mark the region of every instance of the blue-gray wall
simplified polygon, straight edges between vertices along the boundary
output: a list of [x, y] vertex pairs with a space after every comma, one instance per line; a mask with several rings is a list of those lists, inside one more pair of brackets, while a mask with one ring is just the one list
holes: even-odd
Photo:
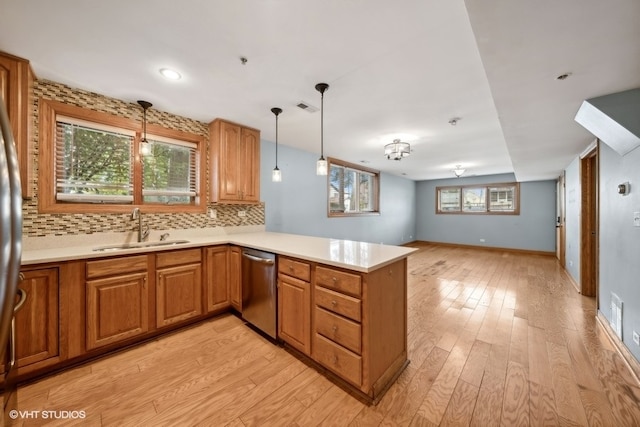
[[315, 165], [319, 155], [280, 145], [278, 149], [278, 167], [282, 170], [283, 181], [278, 183], [271, 182], [271, 172], [275, 165], [275, 144], [262, 139], [261, 144], [261, 199], [265, 204], [265, 225], [267, 231], [299, 234], [398, 245], [416, 240], [416, 199], [415, 182], [410, 180], [383, 173], [380, 178], [380, 215], [356, 217], [327, 218], [327, 178], [315, 174]]
[[436, 214], [436, 187], [442, 186], [512, 182], [516, 181], [513, 174], [496, 175], [423, 181], [417, 183], [417, 240], [505, 248], [551, 252], [555, 252], [556, 198], [556, 181], [537, 181], [520, 183], [520, 215], [475, 215], [453, 214]]
[[[640, 347], [633, 342], [632, 335], [634, 330], [640, 333], [640, 227], [633, 226], [633, 212], [640, 212], [640, 147], [622, 157], [603, 142], [600, 147], [599, 158], [599, 299], [599, 310], [611, 322], [611, 292], [615, 293], [623, 301], [622, 318], [622, 341], [635, 357], [640, 361]], [[617, 193], [617, 185], [629, 181], [631, 188], [630, 194], [623, 196]]]

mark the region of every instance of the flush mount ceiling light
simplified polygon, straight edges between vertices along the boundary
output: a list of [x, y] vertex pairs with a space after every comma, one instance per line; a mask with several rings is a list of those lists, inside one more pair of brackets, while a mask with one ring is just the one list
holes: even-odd
[[403, 142], [399, 139], [394, 139], [393, 143], [386, 144], [384, 148], [384, 153], [388, 160], [399, 160], [410, 155], [410, 144], [406, 142]]
[[457, 178], [461, 177], [465, 172], [467, 170], [461, 167], [463, 166], [460, 165], [456, 165], [454, 169], [452, 171]]
[[317, 162], [316, 169], [316, 175], [327, 175], [328, 171], [328, 167], [327, 162], [323, 155], [323, 103], [324, 93], [329, 87], [329, 85], [325, 83], [319, 83], [315, 85], [315, 89], [321, 93], [321, 151], [321, 155]]
[[459, 117], [453, 117], [447, 122], [452, 126], [456, 126], [459, 120], [461, 120], [461, 118]]
[[278, 156], [278, 115], [283, 112], [281, 108], [274, 107], [270, 111], [276, 116], [276, 135], [275, 158], [275, 167], [272, 172], [272, 182], [282, 182], [282, 176], [277, 164]]
[[147, 141], [146, 134], [146, 130], [147, 118], [146, 120], [147, 109], [153, 105], [149, 102], [140, 100], [136, 102], [143, 108], [143, 137], [140, 142], [140, 155], [146, 156], [151, 154], [151, 144]]
[[172, 69], [166, 68], [161, 68], [159, 71], [161, 75], [165, 78], [169, 80], [176, 81], [181, 79], [181, 74], [176, 71]]

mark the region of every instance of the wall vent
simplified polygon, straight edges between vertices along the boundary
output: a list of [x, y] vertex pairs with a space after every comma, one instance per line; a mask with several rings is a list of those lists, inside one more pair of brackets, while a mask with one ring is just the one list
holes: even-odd
[[318, 108], [309, 104], [309, 103], [302, 101], [297, 104], [297, 107], [299, 107], [299, 108], [310, 113], [314, 113], [314, 112], [318, 111]]

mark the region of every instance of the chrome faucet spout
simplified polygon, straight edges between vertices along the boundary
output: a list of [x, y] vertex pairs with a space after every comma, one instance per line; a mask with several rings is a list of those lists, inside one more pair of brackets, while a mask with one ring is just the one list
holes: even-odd
[[150, 231], [149, 226], [143, 224], [142, 213], [139, 208], [134, 208], [131, 216], [132, 220], [138, 220], [138, 242], [144, 242], [148, 238]]

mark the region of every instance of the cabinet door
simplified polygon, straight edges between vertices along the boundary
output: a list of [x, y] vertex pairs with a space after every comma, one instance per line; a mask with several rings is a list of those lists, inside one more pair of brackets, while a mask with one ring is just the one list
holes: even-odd
[[0, 53], [0, 97], [4, 99], [15, 140], [17, 154], [20, 171], [23, 198], [33, 197], [32, 184], [32, 168], [29, 160], [31, 124], [30, 109], [31, 105], [30, 98], [30, 87], [33, 81], [33, 75], [28, 61], [17, 57]]
[[87, 281], [87, 305], [86, 309], [87, 333], [87, 350], [93, 349], [148, 332], [148, 305], [147, 272], [141, 272]]
[[310, 356], [311, 344], [310, 325], [311, 321], [310, 310], [311, 301], [310, 298], [310, 283], [296, 279], [292, 277], [280, 274], [278, 280], [278, 318], [279, 336], [290, 345]]
[[202, 304], [201, 300], [202, 290], [201, 278], [202, 276], [200, 264], [192, 264], [160, 269], [156, 273], [156, 278], [157, 288], [156, 293], [157, 303], [156, 307], [157, 321], [157, 327], [167, 326], [202, 314]]
[[242, 301], [241, 288], [242, 285], [241, 280], [241, 265], [242, 257], [241, 248], [237, 247], [231, 247], [229, 254], [229, 295], [231, 306], [239, 312], [242, 312], [241, 301]]
[[226, 308], [230, 306], [229, 297], [228, 265], [229, 261], [229, 248], [226, 246], [219, 247], [207, 248], [206, 252], [207, 272], [206, 284], [207, 292], [207, 312]]
[[242, 185], [241, 178], [243, 174], [241, 162], [239, 149], [241, 142], [241, 127], [237, 125], [225, 122], [220, 122], [219, 159], [219, 201], [236, 201], [241, 199]]
[[254, 129], [242, 128], [241, 141], [239, 149], [240, 153], [239, 164], [240, 164], [241, 194], [241, 200], [248, 202], [258, 202], [260, 190], [259, 187], [260, 165], [260, 133]]
[[16, 353], [17, 365], [21, 374], [27, 372], [32, 368], [39, 368], [57, 362], [59, 351], [59, 337], [58, 333], [59, 327], [58, 304], [59, 300], [58, 291], [58, 268], [53, 268], [38, 270], [22, 271], [24, 278], [19, 285], [19, 288], [26, 292], [26, 300], [20, 311], [16, 315], [15, 319], [16, 331]]

